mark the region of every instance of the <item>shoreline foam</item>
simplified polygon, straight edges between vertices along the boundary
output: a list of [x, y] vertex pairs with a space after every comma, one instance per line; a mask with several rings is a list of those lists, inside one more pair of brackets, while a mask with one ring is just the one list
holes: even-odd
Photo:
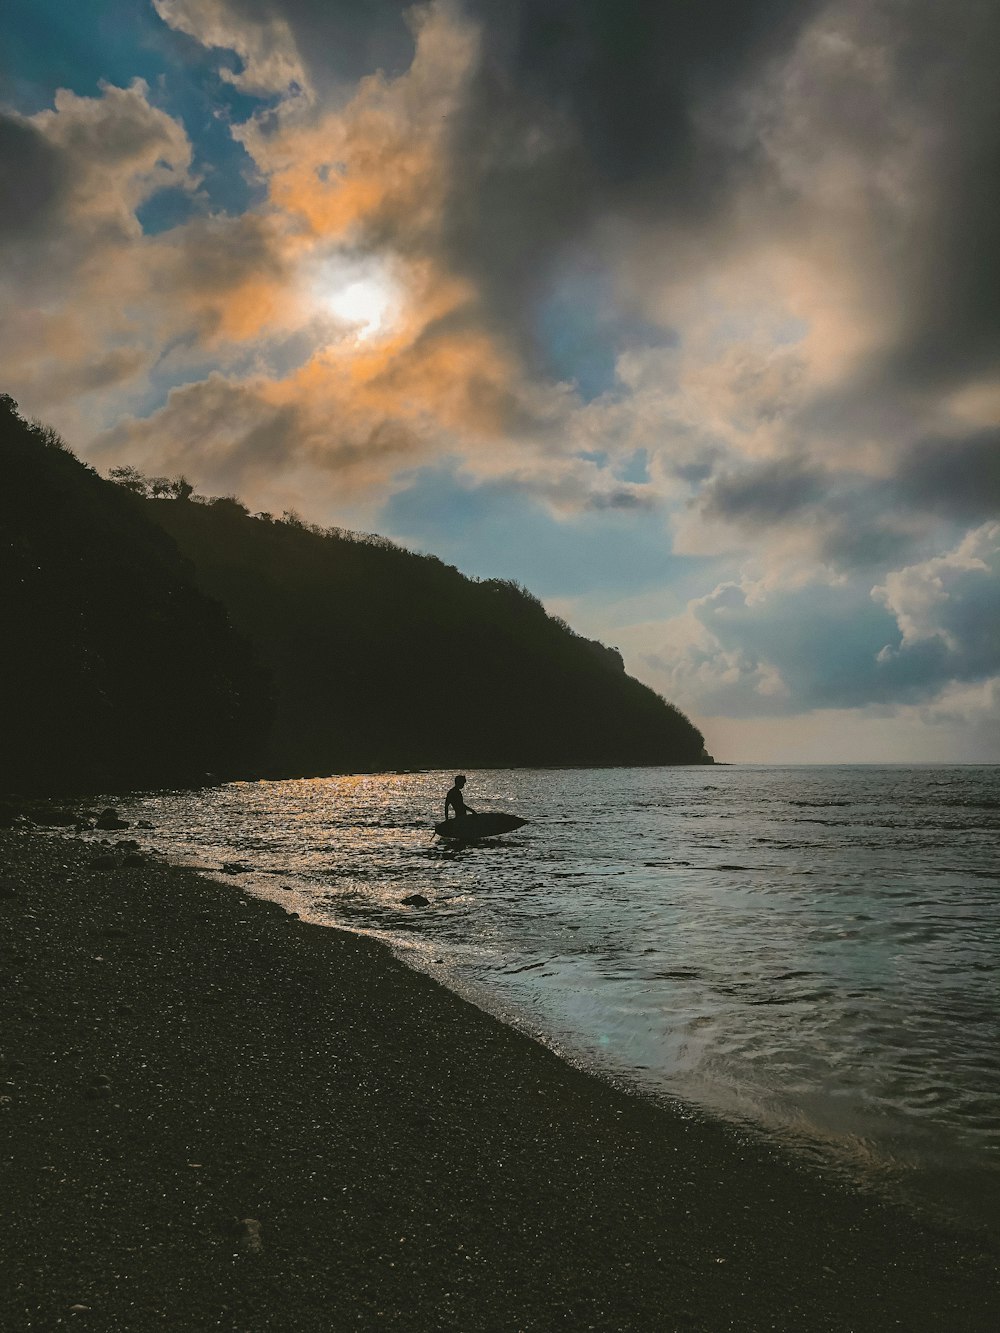
[[94, 844], [33, 832], [1, 834], [4, 1095], [0, 1113], [7, 1222], [0, 1245], [0, 1325], [11, 1330], [56, 1326], [78, 1304], [92, 1327], [311, 1330], [373, 1328], [481, 1330], [992, 1329], [1000, 1291], [996, 1255], [980, 1240], [917, 1223], [908, 1214], [818, 1179], [771, 1147], [698, 1119], [687, 1119], [577, 1069], [360, 935], [299, 921], [271, 903], [163, 863], [100, 869]]

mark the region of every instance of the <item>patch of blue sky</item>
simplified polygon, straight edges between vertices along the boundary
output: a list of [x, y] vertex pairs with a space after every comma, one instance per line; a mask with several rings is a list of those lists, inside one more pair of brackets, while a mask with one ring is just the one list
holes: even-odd
[[254, 163], [241, 144], [231, 137], [229, 118], [217, 114], [218, 103], [207, 91], [188, 88], [184, 97], [171, 99], [163, 108], [182, 122], [192, 143], [193, 155], [191, 172], [198, 180], [197, 192], [166, 189], [148, 199], [136, 213], [146, 234], [157, 234], [181, 223], [197, 213], [221, 213], [236, 216], [264, 202], [267, 194], [266, 182], [258, 176]]
[[534, 333], [548, 373], [554, 378], [574, 384], [581, 397], [588, 401], [614, 390], [617, 384], [617, 360], [624, 350], [638, 346], [673, 346], [678, 340], [673, 332], [622, 310], [616, 302], [609, 278], [603, 272], [585, 271], [565, 275], [557, 279], [537, 304], [534, 313]]
[[648, 465], [649, 461], [647, 451], [639, 448], [619, 469], [617, 474], [621, 480], [633, 484], [647, 484], [650, 479]]
[[145, 235], [156, 235], [172, 229], [188, 220], [199, 208], [198, 201], [190, 191], [178, 187], [159, 191], [136, 210], [136, 216]]
[[208, 356], [195, 336], [186, 336], [174, 339], [164, 347], [143, 381], [131, 386], [126, 409], [138, 418], [148, 417], [164, 406], [171, 390], [179, 386], [202, 382], [215, 372], [235, 381], [262, 376], [275, 379], [284, 378], [306, 363], [316, 350], [316, 338], [310, 330], [277, 340], [254, 343], [251, 347], [236, 351], [227, 359], [220, 358], [217, 350]]
[[609, 465], [610, 459], [607, 452], [597, 450], [591, 451], [583, 450], [577, 455], [588, 462], [592, 462], [600, 468], [605, 468]]
[[605, 451], [596, 450], [580, 451], [578, 457], [594, 464], [601, 469], [611, 468], [617, 480], [631, 484], [644, 484], [649, 482], [648, 457], [646, 449], [639, 449], [629, 457], [619, 461], [617, 466], [612, 466], [611, 456]]
[[251, 379], [261, 377], [277, 380], [285, 378], [304, 365], [317, 350], [317, 342], [314, 330], [307, 329], [279, 339], [260, 339], [243, 348], [234, 348], [223, 366], [218, 356], [204, 366], [199, 378], [204, 378], [212, 370], [221, 370], [227, 377], [234, 380]]
[[196, 345], [189, 338], [178, 338], [167, 344], [142, 380], [132, 381], [127, 392], [120, 395], [114, 405], [119, 418], [127, 413], [141, 419], [149, 417], [164, 406], [171, 390], [178, 387], [203, 381], [214, 371], [219, 371], [218, 358], [207, 359], [201, 352], [196, 354]]
[[[232, 134], [232, 126], [244, 122], [268, 103], [247, 96], [218, 76], [216, 58], [198, 56], [184, 65], [174, 64], [151, 92], [149, 100], [182, 123], [192, 145], [192, 172], [199, 180], [199, 191], [189, 199], [189, 212], [200, 211], [222, 212], [236, 215], [262, 202], [266, 196], [266, 184], [258, 175], [253, 160]], [[164, 205], [155, 198], [146, 205], [145, 215], [151, 230], [164, 230]], [[190, 43], [193, 54], [200, 51], [196, 44]]]
[[4, 7], [4, 39], [0, 62], [0, 101], [27, 115], [52, 107], [57, 89], [66, 89], [84, 97], [99, 97], [102, 83], [126, 88], [138, 77], [148, 83], [150, 102], [182, 123], [193, 145], [193, 171], [203, 179], [197, 198], [156, 198], [146, 203], [140, 215], [145, 230], [156, 233], [176, 224], [198, 208], [237, 214], [260, 201], [266, 190], [256, 178], [251, 158], [230, 133], [230, 125], [246, 120], [266, 102], [247, 96], [218, 76], [219, 64], [238, 67], [238, 59], [229, 53], [209, 52], [189, 38], [168, 28], [150, 6], [129, 0], [71, 3], [61, 0], [6, 0]]
[[377, 528], [410, 548], [430, 551], [472, 576], [510, 578], [524, 584], [541, 597], [574, 597], [599, 588], [608, 593], [630, 593], [671, 580], [686, 571], [691, 561], [672, 554], [664, 514], [655, 510], [594, 510], [565, 519], [555, 518], [540, 499], [497, 483], [476, 487], [463, 484], [444, 466], [415, 473], [407, 487], [387, 500], [377, 517]]
[[83, 3], [68, 3], [64, 0], [5, 0], [3, 54], [0, 69], [0, 96], [26, 114], [51, 106], [56, 89], [66, 88], [82, 96], [97, 96], [102, 81], [125, 87], [138, 76], [153, 84], [168, 68], [168, 54], [160, 34], [166, 31], [150, 5], [135, 4], [133, 0], [93, 0]]

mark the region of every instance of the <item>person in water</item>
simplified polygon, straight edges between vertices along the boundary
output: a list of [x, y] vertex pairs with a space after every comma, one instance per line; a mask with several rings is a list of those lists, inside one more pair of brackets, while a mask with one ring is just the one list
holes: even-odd
[[449, 809], [453, 810], [456, 818], [469, 814], [473, 815], [477, 812], [466, 805], [462, 790], [466, 783], [465, 775], [458, 774], [454, 780], [454, 784], [445, 797], [445, 821], [449, 819]]

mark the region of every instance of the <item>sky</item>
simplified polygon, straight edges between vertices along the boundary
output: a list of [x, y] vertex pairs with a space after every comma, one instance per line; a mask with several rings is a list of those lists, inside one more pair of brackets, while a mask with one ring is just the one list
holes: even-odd
[[150, 475], [186, 476], [202, 495], [237, 495], [254, 510], [380, 533], [479, 576], [517, 579], [580, 632], [620, 648], [628, 668], [701, 725], [715, 758], [737, 762], [1000, 762], [1000, 7], [992, 0], [463, 0], [77, 0], [6, 0], [0, 78], [0, 388], [102, 472], [127, 463]]

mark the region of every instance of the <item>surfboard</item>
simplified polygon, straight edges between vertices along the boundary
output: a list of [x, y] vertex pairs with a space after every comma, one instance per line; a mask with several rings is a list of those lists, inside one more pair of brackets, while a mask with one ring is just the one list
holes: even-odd
[[476, 814], [467, 814], [435, 824], [435, 831], [440, 837], [455, 841], [469, 842], [513, 831], [525, 825], [529, 821], [507, 813], [491, 812]]

